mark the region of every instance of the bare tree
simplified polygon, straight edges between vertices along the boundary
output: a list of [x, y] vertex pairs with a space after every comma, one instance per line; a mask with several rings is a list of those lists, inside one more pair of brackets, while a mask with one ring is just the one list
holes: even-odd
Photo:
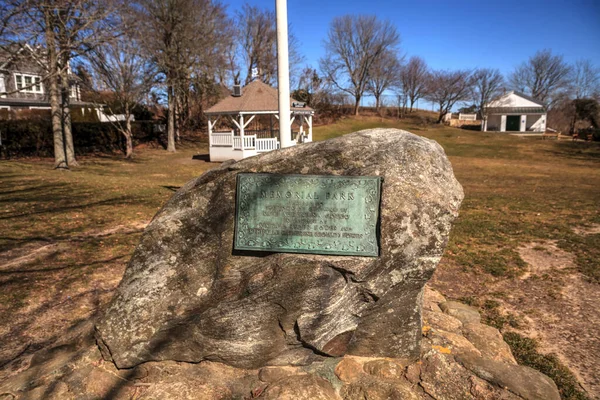
[[415, 102], [424, 96], [428, 77], [428, 69], [427, 65], [423, 59], [417, 56], [413, 56], [409, 60], [407, 64], [402, 68], [400, 77], [404, 94], [410, 103], [410, 112], [412, 112]]
[[431, 72], [427, 84], [425, 98], [433, 103], [438, 105], [439, 112], [438, 123], [441, 123], [444, 117], [452, 108], [456, 103], [467, 101], [471, 98], [471, 71], [463, 70], [451, 71], [437, 70]]
[[592, 98], [600, 98], [600, 68], [594, 66], [590, 60], [578, 60], [575, 64], [572, 70], [571, 83], [575, 99]]
[[[143, 100], [156, 81], [156, 69], [148, 60], [139, 54], [139, 45], [127, 38], [123, 37], [118, 40], [105, 44], [89, 54], [88, 58], [95, 78], [102, 85], [97, 89], [110, 91], [114, 102], [118, 107], [118, 112], [124, 114], [124, 124], [114, 118], [110, 120], [118, 131], [126, 138], [126, 158], [131, 158], [133, 151], [133, 139], [131, 123], [133, 108]], [[113, 115], [115, 110], [111, 110]]]
[[40, 44], [45, 50], [45, 55], [33, 54], [45, 69], [42, 79], [47, 89], [51, 110], [52, 126], [54, 141], [55, 167], [61, 169], [77, 165], [71, 130], [69, 105], [71, 85], [70, 61], [93, 48], [112, 35], [112, 31], [108, 26], [115, 9], [112, 0], [7, 0], [13, 23], [3, 27], [3, 43], [9, 42], [21, 44], [28, 44], [37, 49]]
[[504, 78], [498, 69], [493, 69], [481, 68], [483, 69], [478, 69], [473, 73], [472, 80], [472, 84], [473, 98], [477, 107], [477, 110], [480, 116], [483, 117], [483, 111], [486, 104], [499, 94], [504, 85]]
[[359, 16], [346, 15], [341, 17], [336, 17], [331, 23], [325, 45], [326, 55], [319, 62], [321, 71], [332, 84], [340, 90], [347, 93], [355, 99], [354, 114], [358, 115], [361, 99], [367, 87], [369, 72], [373, 64], [385, 51], [393, 51], [400, 42], [400, 38], [394, 25], [388, 21], [380, 21], [374, 16], [359, 15]]
[[373, 94], [376, 100], [376, 110], [379, 111], [381, 103], [381, 95], [387, 90], [399, 85], [400, 77], [400, 72], [402, 65], [402, 60], [395, 51], [387, 50], [377, 58], [371, 67], [368, 76], [367, 87], [367, 91]]
[[[268, 84], [275, 84], [277, 77], [277, 46], [276, 17], [274, 11], [260, 8], [245, 3], [236, 15], [237, 40], [241, 57], [239, 64], [245, 68], [245, 85], [253, 80], [253, 69], [257, 70], [259, 79]], [[294, 77], [299, 66], [305, 58], [300, 54], [298, 39], [289, 28], [288, 39], [289, 55], [290, 75]]]
[[559, 93], [567, 88], [569, 83], [569, 77], [571, 70], [570, 66], [564, 61], [562, 56], [552, 54], [550, 50], [543, 50], [538, 52], [527, 61], [518, 66], [510, 76], [510, 84], [516, 90], [521, 91], [546, 104], [551, 104], [557, 97]]
[[168, 106], [168, 151], [175, 152], [176, 113], [177, 97], [181, 95], [183, 88], [189, 87], [194, 67], [200, 65], [211, 66], [216, 62], [220, 62], [225, 51], [224, 43], [228, 40], [227, 33], [231, 24], [225, 12], [225, 7], [217, 1], [207, 0], [137, 0], [130, 3], [129, 22], [135, 29], [138, 41], [146, 53], [151, 57], [165, 77]]

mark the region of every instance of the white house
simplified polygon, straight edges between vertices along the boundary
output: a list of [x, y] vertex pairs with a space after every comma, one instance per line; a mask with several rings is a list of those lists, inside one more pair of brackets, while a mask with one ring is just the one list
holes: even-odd
[[[278, 104], [278, 94], [277, 90], [257, 79], [241, 89], [239, 86], [234, 88], [234, 93], [220, 101], [205, 112], [208, 118], [209, 152], [211, 161], [223, 161], [231, 159], [238, 160], [280, 148], [278, 121], [279, 117]], [[292, 142], [294, 146], [298, 143], [312, 142], [312, 118], [314, 110], [295, 100], [290, 98], [291, 128]]]
[[484, 110], [484, 117], [482, 121], [482, 131], [519, 132], [545, 132], [546, 128], [547, 112], [544, 104], [516, 91], [512, 91], [505, 94], [485, 105]]

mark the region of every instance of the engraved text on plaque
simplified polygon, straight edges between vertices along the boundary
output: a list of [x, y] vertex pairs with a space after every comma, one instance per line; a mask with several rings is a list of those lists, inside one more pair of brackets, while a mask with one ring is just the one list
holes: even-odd
[[235, 249], [240, 250], [370, 256], [378, 256], [378, 243], [377, 236], [381, 177], [361, 176], [278, 175], [274, 174], [241, 173], [237, 175]]

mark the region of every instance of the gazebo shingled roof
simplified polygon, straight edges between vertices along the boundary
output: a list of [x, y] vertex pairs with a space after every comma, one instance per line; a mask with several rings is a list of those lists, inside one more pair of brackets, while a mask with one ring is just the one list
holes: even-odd
[[[258, 80], [255, 80], [242, 88], [242, 95], [238, 97], [231, 94], [204, 112], [207, 114], [230, 114], [260, 112], [271, 112], [276, 113], [278, 110], [278, 93], [276, 89]], [[290, 107], [290, 111], [299, 111], [310, 112], [314, 110], [308, 106], [302, 108]], [[298, 101], [290, 97], [290, 105]]]

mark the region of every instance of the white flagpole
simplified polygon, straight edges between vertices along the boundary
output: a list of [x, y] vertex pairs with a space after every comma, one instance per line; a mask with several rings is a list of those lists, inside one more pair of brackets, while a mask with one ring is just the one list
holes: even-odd
[[281, 148], [292, 146], [290, 119], [289, 69], [288, 46], [287, 0], [276, 0], [276, 18], [277, 40], [278, 78], [279, 114], [280, 138], [280, 142]]

